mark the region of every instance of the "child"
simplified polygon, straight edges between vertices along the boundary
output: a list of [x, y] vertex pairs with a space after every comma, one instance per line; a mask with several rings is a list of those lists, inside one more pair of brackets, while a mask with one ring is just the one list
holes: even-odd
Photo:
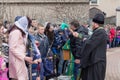
[[8, 68], [6, 68], [6, 63], [3, 56], [1, 52], [0, 53], [0, 80], [8, 80], [7, 74], [8, 70]]

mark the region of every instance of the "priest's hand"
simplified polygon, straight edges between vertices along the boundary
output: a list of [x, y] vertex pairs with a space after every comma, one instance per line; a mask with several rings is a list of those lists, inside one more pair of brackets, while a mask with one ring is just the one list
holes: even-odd
[[80, 64], [80, 59], [75, 59], [75, 63], [77, 64]]
[[75, 37], [78, 37], [79, 35], [79, 33], [75, 32], [73, 32], [73, 36]]

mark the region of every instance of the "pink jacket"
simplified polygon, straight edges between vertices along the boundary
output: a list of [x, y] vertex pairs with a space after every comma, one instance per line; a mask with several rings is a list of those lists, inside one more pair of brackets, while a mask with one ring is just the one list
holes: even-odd
[[27, 80], [28, 78], [28, 74], [27, 69], [25, 64], [25, 60], [24, 59], [26, 55], [26, 49], [25, 40], [26, 40], [22, 35], [21, 31], [17, 29], [13, 30], [9, 35], [9, 74], [10, 78], [12, 78], [20, 80]]
[[5, 68], [3, 71], [1, 68], [4, 62], [4, 60], [1, 56], [0, 58], [0, 80], [8, 80], [7, 73], [8, 72], [8, 68]]

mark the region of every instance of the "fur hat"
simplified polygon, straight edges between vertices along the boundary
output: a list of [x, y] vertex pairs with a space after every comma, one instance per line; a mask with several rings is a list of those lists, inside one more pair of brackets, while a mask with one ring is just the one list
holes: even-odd
[[103, 14], [99, 14], [99, 13], [95, 15], [93, 19], [93, 22], [100, 24], [104, 24], [104, 21], [105, 19]]

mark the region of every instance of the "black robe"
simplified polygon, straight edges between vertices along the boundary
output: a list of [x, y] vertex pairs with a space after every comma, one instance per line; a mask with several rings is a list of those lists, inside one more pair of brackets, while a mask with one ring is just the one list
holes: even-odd
[[83, 48], [81, 53], [82, 53], [80, 60], [81, 60], [82, 73], [81, 74], [82, 80], [104, 80], [105, 76], [106, 68], [106, 55], [107, 39], [107, 35], [104, 29], [100, 27], [100, 28], [95, 29], [93, 33], [93, 34], [90, 39], [86, 40], [84, 47], [85, 48]]

